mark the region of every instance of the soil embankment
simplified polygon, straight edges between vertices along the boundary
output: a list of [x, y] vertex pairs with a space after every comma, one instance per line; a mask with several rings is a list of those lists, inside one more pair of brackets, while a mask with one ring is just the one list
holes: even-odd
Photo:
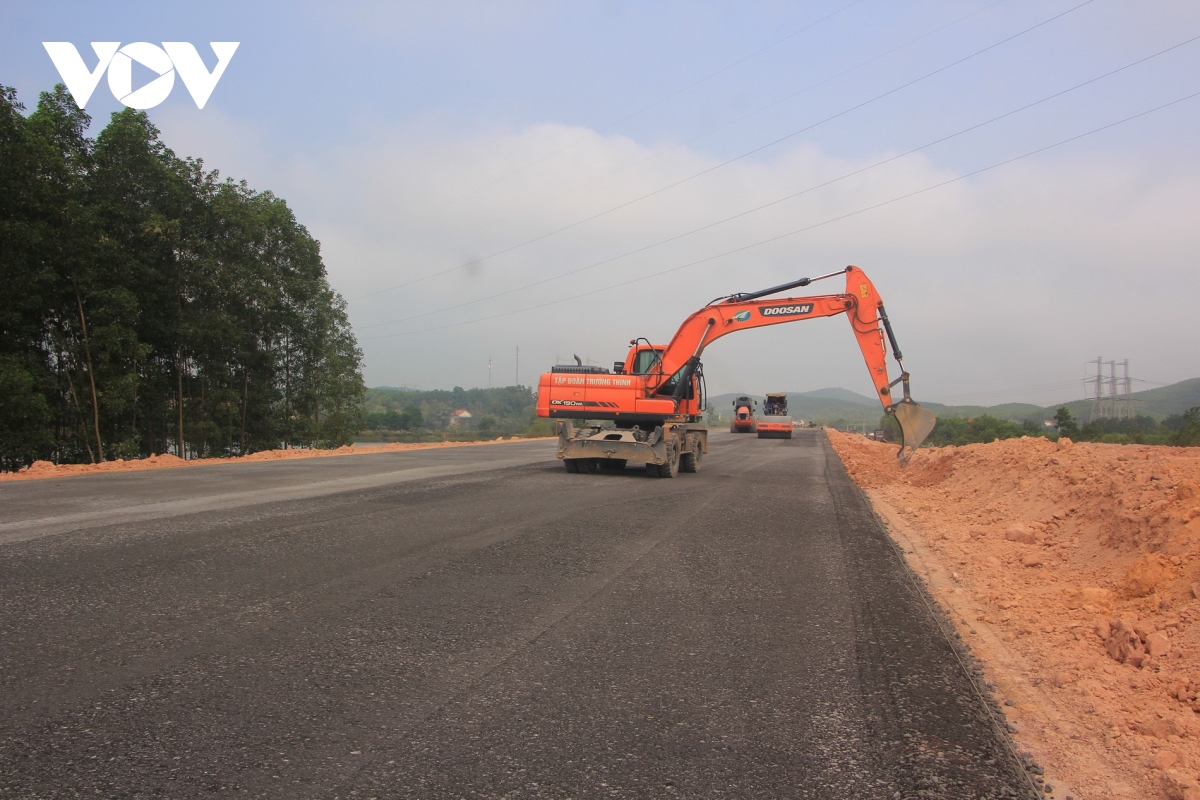
[[896, 447], [830, 430], [829, 437], [852, 477], [866, 492], [913, 565], [986, 667], [986, 678], [1010, 718], [1018, 745], [1043, 764], [1056, 798], [1172, 798], [1200, 800], [1200, 499], [1200, 449], [1052, 442], [1036, 437], [919, 451], [903, 470], [894, 459]]
[[111, 472], [121, 472], [197, 466], [228, 463], [242, 463], [369, 454], [424, 449], [488, 445], [510, 441], [529, 441], [521, 436], [484, 441], [419, 443], [393, 443], [377, 445], [348, 445], [329, 450], [311, 449], [294, 449], [262, 451], [239, 457], [194, 459], [186, 460], [170, 454], [154, 455], [144, 459], [106, 461], [98, 464], [78, 464], [56, 465], [47, 461], [37, 461], [29, 467], [13, 473], [0, 473], [0, 481], [55, 478]]

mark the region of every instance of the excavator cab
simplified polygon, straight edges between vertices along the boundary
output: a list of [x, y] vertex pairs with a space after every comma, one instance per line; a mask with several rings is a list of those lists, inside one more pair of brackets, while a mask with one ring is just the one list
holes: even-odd
[[649, 373], [661, 359], [662, 352], [665, 348], [642, 347], [635, 350], [633, 357], [631, 373], [639, 375]]

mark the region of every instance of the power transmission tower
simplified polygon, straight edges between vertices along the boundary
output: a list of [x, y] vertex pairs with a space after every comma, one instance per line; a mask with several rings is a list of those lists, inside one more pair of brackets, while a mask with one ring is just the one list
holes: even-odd
[[1093, 383], [1092, 404], [1089, 420], [1095, 420], [1102, 416], [1102, 357], [1098, 357], [1094, 362], [1086, 362], [1090, 365], [1093, 363], [1096, 365], [1096, 375], [1085, 377], [1085, 383]]
[[492, 386], [492, 358], [493, 357], [489, 356], [488, 365], [488, 387], [491, 388]]
[[1129, 359], [1125, 359], [1123, 363], [1123, 389], [1121, 407], [1121, 416], [1131, 418], [1135, 416], [1131, 385], [1132, 379], [1129, 374]]
[[1108, 418], [1115, 418], [1117, 414], [1116, 361], [1115, 360], [1104, 363], [1110, 367], [1110, 374], [1108, 382], [1108, 392], [1106, 400], [1104, 404], [1104, 412], [1102, 416]]
[[[1102, 356], [1093, 361], [1086, 362], [1088, 366], [1095, 365], [1096, 369], [1094, 374], [1088, 372], [1083, 382], [1088, 385], [1088, 392], [1091, 396], [1092, 402], [1089, 422], [1102, 418], [1130, 418], [1134, 416], [1134, 401], [1132, 397], [1132, 384], [1134, 380], [1129, 373], [1129, 360], [1125, 359], [1121, 364], [1123, 372], [1121, 379], [1117, 378], [1117, 368], [1118, 362], [1114, 360], [1104, 361]], [[1104, 372], [1103, 366], [1109, 366], [1108, 376]]]

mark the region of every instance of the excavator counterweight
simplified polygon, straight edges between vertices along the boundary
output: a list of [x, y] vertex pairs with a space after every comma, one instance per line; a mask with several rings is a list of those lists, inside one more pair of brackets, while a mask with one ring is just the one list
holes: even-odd
[[[686, 318], [667, 345], [653, 344], [645, 339], [633, 339], [624, 362], [615, 362], [613, 370], [579, 364], [557, 365], [540, 377], [537, 404], [538, 416], [558, 419], [559, 455], [571, 472], [593, 472], [601, 468], [618, 469], [631, 462], [646, 464], [650, 472], [665, 477], [698, 470], [703, 454], [707, 452], [708, 430], [701, 424], [705, 407], [705, 389], [701, 355], [708, 345], [725, 335], [758, 327], [846, 314], [867, 366], [884, 411], [895, 416], [904, 436], [897, 457], [905, 464], [931, 431], [935, 417], [909, 397], [909, 378], [880, 296], [861, 269], [853, 266], [813, 279], [805, 278], [758, 292], [735, 294], [716, 299]], [[847, 278], [845, 293], [802, 297], [770, 297], [785, 291], [842, 274]], [[886, 360], [889, 345], [902, 373], [895, 381], [889, 381]], [[754, 417], [752, 401], [746, 411], [758, 431], [764, 419]], [[897, 401], [892, 395], [895, 386], [902, 383], [903, 397]]]

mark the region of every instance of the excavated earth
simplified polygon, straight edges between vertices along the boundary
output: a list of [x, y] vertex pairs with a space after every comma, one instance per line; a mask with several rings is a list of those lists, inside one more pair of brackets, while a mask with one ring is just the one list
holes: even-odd
[[912, 564], [985, 667], [985, 676], [1008, 717], [1016, 741], [1040, 766], [1056, 797], [1200, 800], [1200, 523], [1200, 448], [1107, 445], [1029, 438], [918, 451], [907, 468], [898, 467], [893, 446], [830, 430], [828, 436], [851, 476], [867, 494]]

